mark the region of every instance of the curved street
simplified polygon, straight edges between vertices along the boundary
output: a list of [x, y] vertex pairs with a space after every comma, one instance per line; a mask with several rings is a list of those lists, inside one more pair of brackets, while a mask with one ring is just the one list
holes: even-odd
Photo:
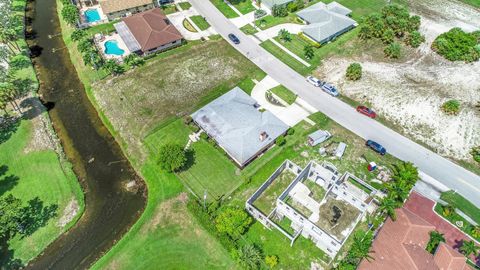
[[[336, 98], [331, 97], [319, 89], [306, 82], [304, 77], [297, 73], [258, 45], [254, 40], [242, 32], [218, 10], [210, 1], [200, 0], [191, 0], [192, 4], [200, 14], [204, 16], [213, 28], [235, 47], [241, 53], [248, 58], [271, 77], [291, 90], [308, 103], [341, 125], [365, 139], [372, 139], [386, 147], [389, 153], [403, 160], [412, 162], [422, 171], [448, 187], [458, 192], [480, 208], [480, 177], [462, 167], [414, 142], [376, 121], [359, 114], [349, 105]], [[233, 32], [241, 41], [240, 45], [235, 45], [226, 37]]]

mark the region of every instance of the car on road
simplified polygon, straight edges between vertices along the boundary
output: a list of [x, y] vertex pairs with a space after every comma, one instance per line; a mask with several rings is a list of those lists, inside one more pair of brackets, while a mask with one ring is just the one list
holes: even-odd
[[337, 97], [339, 94], [338, 90], [333, 86], [327, 83], [323, 83], [321, 87], [323, 91], [324, 91], [329, 94], [335, 97]]
[[366, 144], [365, 145], [373, 150], [378, 153], [382, 155], [385, 155], [387, 151], [386, 150], [383, 146], [376, 142], [371, 140], [367, 140]]
[[232, 33], [231, 32], [228, 36], [229, 39], [235, 44], [239, 44], [240, 42], [239, 38], [235, 35]]
[[373, 119], [376, 118], [376, 113], [371, 109], [365, 106], [357, 106], [356, 110], [360, 113], [365, 115]]
[[317, 87], [321, 87], [323, 82], [318, 79], [312, 76], [308, 76], [306, 79], [308, 80], [306, 81], [313, 85]]

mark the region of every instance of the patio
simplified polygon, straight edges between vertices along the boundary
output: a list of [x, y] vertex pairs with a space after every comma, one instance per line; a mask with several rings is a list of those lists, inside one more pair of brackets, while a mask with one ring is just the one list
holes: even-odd
[[108, 22], [108, 18], [106, 16], [103, 12], [103, 11], [99, 4], [91, 6], [86, 6], [86, 5], [79, 8], [80, 20], [81, 26], [84, 27], [96, 25]]

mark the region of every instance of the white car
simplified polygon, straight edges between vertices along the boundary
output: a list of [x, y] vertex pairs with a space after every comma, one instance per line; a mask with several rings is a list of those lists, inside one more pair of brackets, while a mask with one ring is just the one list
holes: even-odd
[[312, 76], [309, 76], [305, 79], [307, 79], [307, 83], [308, 82], [317, 87], [318, 87], [322, 86], [322, 82], [318, 79]]

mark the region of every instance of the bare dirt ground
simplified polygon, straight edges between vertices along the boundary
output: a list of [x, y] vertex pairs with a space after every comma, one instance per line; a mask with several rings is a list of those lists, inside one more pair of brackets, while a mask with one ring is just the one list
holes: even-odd
[[80, 208], [78, 201], [74, 198], [72, 198], [64, 210], [62, 215], [58, 221], [57, 224], [58, 227], [64, 227], [76, 217]]
[[[396, 62], [387, 60], [380, 55], [377, 47], [360, 55], [347, 58], [335, 56], [325, 59], [324, 64], [316, 71], [318, 76], [337, 85], [343, 94], [359, 102], [368, 104], [380, 114], [399, 128], [402, 132], [416, 140], [424, 143], [442, 155], [459, 160], [472, 161], [469, 150], [474, 146], [480, 144], [480, 111], [475, 106], [480, 100], [480, 62], [468, 64], [461, 62], [449, 62], [433, 52], [430, 47], [436, 36], [454, 27], [460, 27], [467, 31], [480, 30], [480, 10], [457, 1], [447, 0], [410, 0], [409, 7], [412, 12], [422, 17], [421, 33], [426, 36], [426, 41], [419, 49], [409, 49], [404, 46], [404, 57]], [[345, 71], [348, 65], [353, 62], [360, 62], [363, 68], [363, 78], [356, 82], [345, 81]], [[462, 108], [458, 116], [446, 116], [440, 109], [441, 104], [450, 99], [458, 99], [462, 104]]]

